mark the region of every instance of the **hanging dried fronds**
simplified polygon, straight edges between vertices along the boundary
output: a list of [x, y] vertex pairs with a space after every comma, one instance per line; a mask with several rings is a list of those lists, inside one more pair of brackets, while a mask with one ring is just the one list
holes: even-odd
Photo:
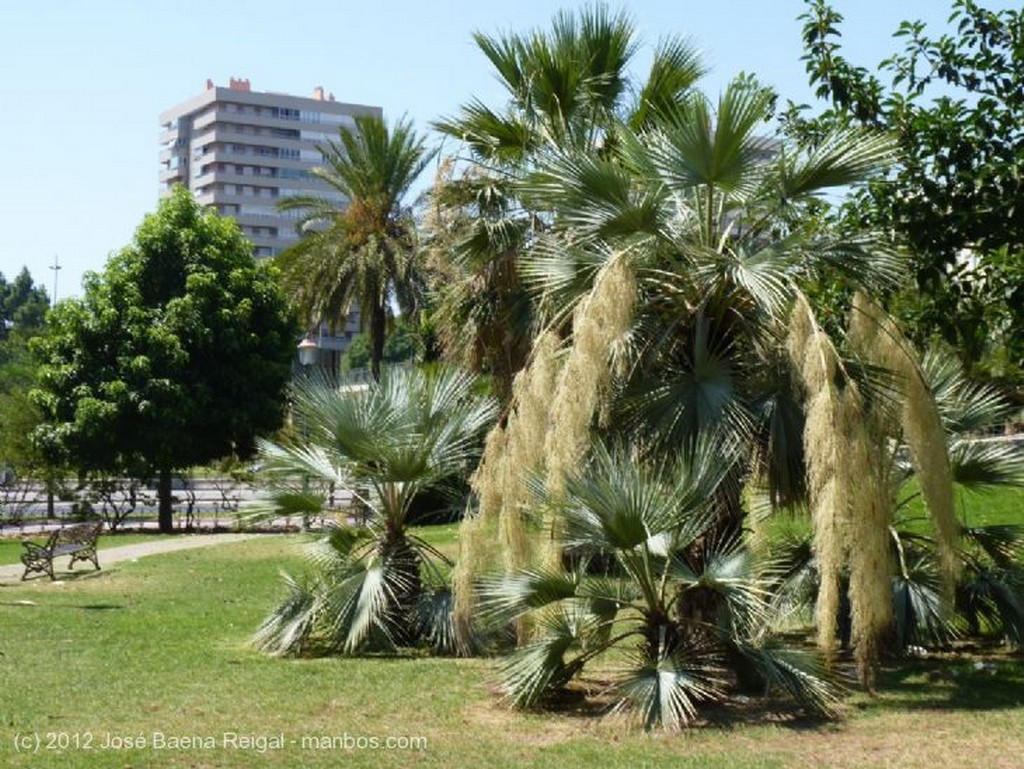
[[852, 643], [860, 682], [869, 691], [873, 691], [881, 641], [892, 626], [893, 612], [891, 581], [893, 570], [890, 542], [890, 528], [894, 506], [889, 496], [884, 463], [885, 456], [882, 435], [870, 429], [876, 422], [867, 411], [855, 384], [851, 383], [844, 389], [841, 408], [844, 412], [840, 420], [847, 432], [843, 437], [846, 459], [849, 463], [849, 490], [848, 531], [849, 595], [852, 619]]
[[612, 351], [614, 346], [627, 332], [633, 316], [637, 287], [633, 272], [622, 254], [616, 254], [599, 272], [590, 293], [579, 305], [574, 313], [572, 345], [551, 400], [549, 425], [543, 449], [548, 463], [548, 488], [556, 491], [561, 488], [566, 474], [579, 460], [589, 443], [591, 425], [602, 398], [607, 392], [612, 376]]
[[535, 344], [530, 367], [516, 377], [513, 387], [514, 410], [509, 423], [510, 430], [503, 471], [503, 504], [501, 514], [501, 535], [505, 553], [505, 566], [507, 570], [520, 569], [530, 560], [530, 545], [522, 511], [528, 501], [528, 490], [523, 482], [530, 472], [542, 472], [546, 465], [544, 447], [550, 419], [551, 394], [554, 389], [559, 371], [557, 358], [559, 343], [557, 335], [548, 330], [538, 338]]
[[[591, 426], [612, 381], [615, 346], [630, 329], [637, 292], [635, 276], [624, 255], [620, 253], [613, 256], [601, 269], [588, 296], [578, 305], [574, 313], [572, 345], [550, 402], [550, 417], [543, 450], [547, 465], [547, 489], [553, 500], [563, 497], [566, 474], [580, 461], [590, 442]], [[556, 516], [549, 513], [544, 523], [545, 551], [542, 560], [547, 567], [556, 568], [561, 565], [561, 539]]]
[[856, 383], [849, 377], [832, 342], [818, 324], [806, 299], [799, 295], [794, 309], [786, 347], [800, 372], [808, 402], [805, 429], [805, 451], [814, 533], [814, 547], [820, 578], [817, 612], [819, 646], [829, 657], [835, 653], [842, 576], [847, 565], [849, 569], [854, 648], [859, 675], [865, 686], [872, 688], [880, 641], [892, 621], [888, 532], [891, 515], [877, 443], [872, 436], [869, 416]]
[[548, 425], [548, 406], [558, 372], [556, 357], [559, 338], [552, 332], [546, 332], [536, 340], [530, 365], [516, 376], [510, 408], [504, 425], [496, 425], [487, 437], [483, 457], [470, 482], [478, 500], [478, 512], [461, 524], [459, 557], [453, 577], [456, 620], [464, 631], [468, 630], [474, 597], [474, 585], [481, 575], [499, 568], [510, 570], [522, 568], [530, 563], [533, 549], [523, 512], [529, 493], [523, 481], [532, 472], [541, 472], [544, 467], [543, 447]]
[[471, 620], [475, 599], [474, 585], [479, 576], [494, 567], [499, 558], [498, 526], [502, 504], [502, 487], [498, 480], [507, 442], [507, 434], [503, 425], [497, 424], [486, 437], [483, 455], [470, 483], [478, 498], [478, 507], [475, 513], [466, 515], [459, 527], [459, 550], [452, 576], [456, 637], [464, 650], [469, 646]]
[[952, 473], [945, 430], [934, 398], [921, 370], [916, 352], [893, 318], [860, 291], [854, 296], [853, 313], [850, 326], [851, 339], [873, 362], [893, 372], [898, 378], [902, 397], [901, 420], [904, 438], [907, 442], [925, 503], [931, 516], [935, 529], [946, 596], [950, 598], [961, 564], [957, 551], [960, 529], [955, 510]]
[[805, 426], [805, 452], [814, 535], [813, 546], [819, 573], [819, 588], [816, 610], [819, 648], [830, 658], [835, 654], [845, 538], [842, 531], [848, 489], [843, 487], [845, 476], [840, 469], [839, 454], [841, 447], [836, 428], [838, 393], [835, 387], [835, 374], [839, 356], [814, 320], [813, 312], [801, 294], [793, 310], [786, 346], [806, 388], [808, 402]]

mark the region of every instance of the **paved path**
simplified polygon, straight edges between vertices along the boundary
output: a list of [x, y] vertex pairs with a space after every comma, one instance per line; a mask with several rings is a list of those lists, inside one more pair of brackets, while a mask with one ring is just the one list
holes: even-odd
[[[227, 533], [221, 534], [180, 535], [152, 541], [98, 550], [101, 568], [113, 563], [135, 560], [147, 555], [199, 548], [245, 540], [262, 535], [252, 534]], [[4, 582], [19, 581], [24, 571], [23, 565], [19, 563], [10, 565], [0, 565], [0, 583]], [[58, 559], [55, 573], [59, 581], [62, 572], [66, 573], [67, 555]], [[93, 570], [92, 563], [76, 563], [75, 573]], [[30, 580], [38, 579], [49, 581], [45, 574], [34, 573], [29, 576]]]

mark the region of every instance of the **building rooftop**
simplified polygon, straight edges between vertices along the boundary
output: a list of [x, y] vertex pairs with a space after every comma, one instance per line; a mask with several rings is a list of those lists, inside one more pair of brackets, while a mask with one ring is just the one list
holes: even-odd
[[[311, 98], [317, 101], [324, 101], [335, 102], [335, 97], [333, 93], [325, 93], [323, 86], [316, 86], [313, 90], [311, 97], [299, 97], [294, 94], [290, 94], [286, 92], [269, 91], [263, 92], [268, 94], [282, 96], [287, 96], [299, 98]], [[236, 78], [232, 76], [229, 80], [228, 89], [230, 90], [246, 92], [252, 92], [251, 81], [247, 78]], [[205, 85], [205, 90], [213, 90], [217, 87], [212, 79], [208, 78]]]

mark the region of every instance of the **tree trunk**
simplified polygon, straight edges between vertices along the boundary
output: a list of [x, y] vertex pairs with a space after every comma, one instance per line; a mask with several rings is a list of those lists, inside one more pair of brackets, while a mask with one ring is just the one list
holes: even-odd
[[379, 550], [382, 559], [390, 565], [397, 577], [386, 610], [387, 620], [392, 632], [395, 643], [400, 646], [410, 645], [419, 640], [416, 625], [416, 605], [423, 592], [419, 557], [415, 549], [408, 542], [403, 531], [387, 532]]
[[371, 351], [371, 373], [375, 382], [380, 381], [385, 336], [386, 310], [384, 304], [380, 303], [373, 308], [370, 323]]
[[174, 533], [173, 524], [173, 515], [171, 494], [172, 472], [170, 468], [166, 467], [160, 469], [158, 483], [158, 497], [159, 501], [158, 516], [159, 532], [166, 534], [170, 534]]
[[56, 518], [55, 499], [56, 478], [54, 473], [51, 471], [46, 474], [45, 481], [45, 485], [47, 500], [47, 517], [50, 521]]

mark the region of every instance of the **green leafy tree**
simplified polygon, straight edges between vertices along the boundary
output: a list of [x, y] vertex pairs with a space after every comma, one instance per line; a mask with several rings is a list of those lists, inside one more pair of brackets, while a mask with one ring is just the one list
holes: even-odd
[[46, 313], [49, 307], [49, 299], [44, 287], [35, 284], [27, 268], [23, 268], [13, 281], [8, 282], [0, 272], [0, 343], [7, 341], [12, 334], [20, 333], [24, 338], [40, 333], [44, 326]]
[[840, 45], [842, 17], [824, 0], [809, 0], [803, 28], [807, 72], [818, 97], [829, 101], [830, 109], [811, 119], [805, 109], [791, 108], [787, 119], [792, 130], [811, 137], [839, 124], [860, 123], [887, 130], [899, 138], [901, 153], [892, 174], [867, 186], [843, 212], [851, 227], [867, 225], [895, 233], [909, 248], [918, 293], [902, 297], [894, 306], [908, 320], [918, 343], [937, 336], [953, 347], [971, 372], [997, 377], [1020, 388], [1024, 375], [1024, 213], [1019, 201], [1024, 192], [1024, 17], [1020, 9], [988, 10], [973, 0], [952, 0], [951, 31], [934, 37], [920, 21], [904, 21], [894, 35], [904, 42], [901, 49], [875, 67], [860, 67], [844, 58]]
[[28, 270], [24, 268], [11, 283], [0, 273], [0, 476], [0, 483], [16, 476], [38, 479], [41, 472], [51, 487], [55, 477], [52, 468], [45, 468], [43, 458], [33, 445], [29, 437], [40, 421], [40, 410], [29, 400], [29, 392], [35, 381], [37, 372], [37, 362], [29, 350], [29, 340], [46, 332], [45, 319], [50, 303], [44, 287], [35, 285]]
[[420, 303], [414, 220], [402, 200], [434, 154], [424, 147], [424, 139], [416, 134], [410, 122], [403, 119], [390, 129], [382, 119], [370, 116], [357, 117], [355, 129], [340, 127], [338, 142], [329, 141], [321, 149], [325, 165], [312, 171], [336, 193], [333, 197], [305, 195], [288, 198], [279, 204], [282, 210], [300, 212], [298, 227], [304, 238], [277, 258], [284, 285], [307, 325], [325, 321], [341, 326], [353, 305], [360, 307], [362, 321], [368, 324], [371, 343], [370, 363], [374, 378], [379, 379], [389, 312], [394, 300], [406, 314], [414, 315]]
[[86, 274], [83, 298], [64, 301], [50, 314], [50, 333], [35, 344], [41, 365], [39, 389], [33, 393], [45, 419], [34, 438], [51, 458], [64, 460], [83, 471], [117, 472], [139, 477], [158, 476], [160, 530], [172, 532], [171, 479], [174, 470], [233, 454], [250, 455], [256, 436], [276, 430], [282, 422], [296, 329], [271, 267], [254, 262], [249, 245], [234, 222], [200, 207], [185, 188], [178, 188], [137, 229], [133, 243], [112, 256], [103, 272]]

